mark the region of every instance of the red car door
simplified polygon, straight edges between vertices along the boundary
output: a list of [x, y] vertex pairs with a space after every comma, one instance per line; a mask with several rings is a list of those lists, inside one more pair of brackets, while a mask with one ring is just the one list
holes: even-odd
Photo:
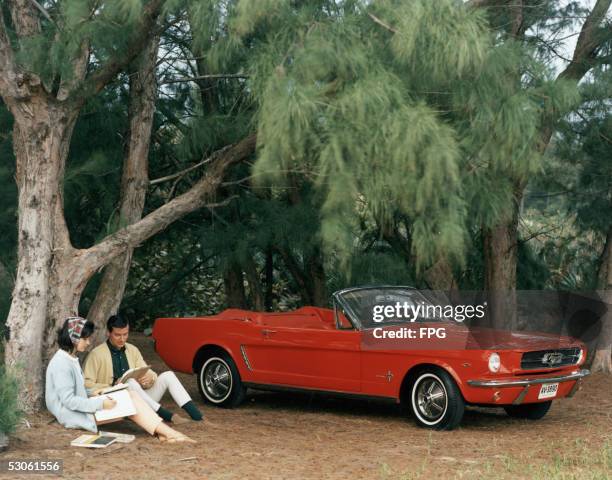
[[352, 330], [344, 330], [313, 328], [297, 328], [282, 326], [263, 325], [259, 327], [261, 338], [251, 340], [245, 348], [254, 377], [258, 383], [322, 390], [360, 393], [361, 388], [360, 339], [359, 332]]

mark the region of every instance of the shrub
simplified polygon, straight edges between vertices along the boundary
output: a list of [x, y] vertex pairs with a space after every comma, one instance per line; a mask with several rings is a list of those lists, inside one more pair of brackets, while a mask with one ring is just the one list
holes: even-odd
[[18, 392], [19, 386], [17, 378], [3, 366], [0, 366], [0, 432], [7, 434], [13, 433], [22, 415], [22, 412], [18, 404]]

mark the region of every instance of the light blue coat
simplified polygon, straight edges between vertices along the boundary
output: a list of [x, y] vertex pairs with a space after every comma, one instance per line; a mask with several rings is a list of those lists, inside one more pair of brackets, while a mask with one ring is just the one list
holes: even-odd
[[88, 398], [82, 371], [78, 359], [60, 349], [55, 354], [49, 363], [46, 372], [46, 384], [45, 399], [47, 408], [56, 418], [60, 424], [67, 428], [85, 429], [97, 433], [97, 427], [93, 413], [103, 408], [104, 397], [96, 397]]

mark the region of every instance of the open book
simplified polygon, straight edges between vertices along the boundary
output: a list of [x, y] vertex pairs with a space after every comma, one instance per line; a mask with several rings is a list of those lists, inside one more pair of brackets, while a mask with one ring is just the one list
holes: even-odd
[[137, 380], [143, 377], [147, 372], [151, 368], [150, 365], [146, 365], [146, 366], [135, 368], [130, 369], [123, 374], [115, 383], [115, 385], [127, 382], [129, 379], [133, 378]]
[[127, 389], [127, 385], [123, 384], [119, 389], [116, 388], [112, 391], [101, 394], [101, 396], [115, 400], [117, 403], [114, 408], [95, 411], [95, 418], [97, 422], [105, 422], [105, 421], [118, 419], [130, 416], [136, 414], [136, 410], [134, 406], [131, 398]]
[[104, 448], [113, 443], [117, 441], [117, 438], [110, 436], [105, 436], [93, 434], [84, 434], [75, 439], [71, 442], [71, 446], [91, 448]]

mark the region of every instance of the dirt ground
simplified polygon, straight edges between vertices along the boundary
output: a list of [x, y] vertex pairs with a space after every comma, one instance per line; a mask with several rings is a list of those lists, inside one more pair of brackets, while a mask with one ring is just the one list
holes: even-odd
[[[612, 478], [612, 378], [600, 375], [591, 376], [574, 398], [555, 402], [546, 418], [536, 422], [509, 419], [502, 410], [473, 408], [467, 410], [461, 428], [451, 432], [433, 432], [418, 428], [393, 405], [371, 401], [336, 399], [308, 395], [251, 392], [246, 403], [238, 409], [226, 410], [202, 405], [194, 376], [180, 375], [181, 379], [202, 408], [206, 420], [181, 426], [180, 430], [198, 441], [197, 445], [163, 445], [127, 421], [109, 425], [105, 430], [137, 434], [134, 442], [96, 450], [74, 448], [68, 445], [80, 432], [61, 428], [47, 413], [28, 417], [29, 428], [25, 425], [11, 438], [11, 450], [0, 455], [0, 459], [64, 459], [64, 478], [115, 479], [330, 479], [503, 478], [558, 478], [601, 479]], [[151, 339], [134, 333], [131, 338], [159, 373], [167, 368], [153, 351]], [[165, 405], [173, 411], [181, 410], [166, 400]], [[41, 474], [29, 478], [44, 478]]]

